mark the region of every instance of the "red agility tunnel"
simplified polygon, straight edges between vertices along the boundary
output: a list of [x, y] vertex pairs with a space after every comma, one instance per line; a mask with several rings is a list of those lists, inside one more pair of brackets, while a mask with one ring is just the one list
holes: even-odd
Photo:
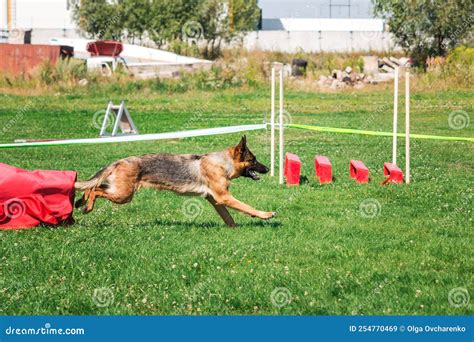
[[286, 179], [288, 185], [299, 185], [300, 181], [301, 166], [301, 162], [298, 156], [294, 154], [290, 153], [286, 153], [284, 168], [284, 175]]
[[354, 179], [359, 183], [368, 183], [369, 181], [369, 171], [368, 169], [362, 161], [356, 160], [351, 160], [350, 163], [350, 177]]
[[74, 197], [74, 185], [76, 178], [76, 172], [72, 171], [58, 171], [44, 170], [28, 171], [0, 163], [0, 229], [17, 229], [34, 227], [40, 224], [55, 225], [65, 223], [73, 223], [72, 217]]
[[320, 184], [331, 183], [332, 181], [332, 167], [331, 163], [327, 157], [323, 156], [315, 156], [314, 160], [315, 170], [316, 176], [319, 177]]

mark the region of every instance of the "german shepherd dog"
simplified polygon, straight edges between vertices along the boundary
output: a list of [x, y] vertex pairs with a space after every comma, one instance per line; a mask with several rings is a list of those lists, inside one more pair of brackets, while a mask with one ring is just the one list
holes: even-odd
[[148, 187], [160, 190], [169, 190], [181, 195], [203, 196], [208, 200], [228, 226], [235, 227], [235, 223], [227, 208], [232, 208], [250, 216], [266, 220], [273, 218], [277, 213], [257, 210], [233, 197], [228, 190], [232, 180], [241, 176], [259, 180], [257, 173], [264, 174], [268, 172], [268, 168], [259, 162], [247, 146], [245, 135], [238, 144], [223, 151], [201, 155], [182, 154], [178, 155], [164, 154], [149, 154], [138, 157], [134, 156], [119, 160], [102, 169], [89, 180], [75, 183], [75, 190], [84, 191], [83, 197], [76, 202], [76, 208], [86, 205], [84, 213], [92, 212], [96, 198], [102, 197], [119, 204], [124, 204], [131, 201], [135, 192], [141, 187]]

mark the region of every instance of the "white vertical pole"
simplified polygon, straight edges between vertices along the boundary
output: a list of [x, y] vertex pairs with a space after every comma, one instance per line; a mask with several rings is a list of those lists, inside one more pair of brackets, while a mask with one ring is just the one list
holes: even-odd
[[271, 75], [271, 117], [270, 121], [271, 129], [271, 148], [270, 152], [271, 156], [271, 168], [270, 175], [273, 177], [275, 173], [275, 68], [276, 67], [272, 66]]
[[410, 182], [410, 73], [408, 67], [407, 67], [405, 75], [405, 110], [406, 114], [405, 121], [405, 131], [406, 137], [405, 146], [406, 152], [405, 150], [406, 158], [406, 168], [405, 172], [406, 182], [408, 185]]
[[109, 101], [107, 107], [106, 111], [101, 128], [99, 135], [102, 137], [104, 135], [105, 135], [109, 119], [109, 115], [110, 117], [112, 114], [112, 108], [113, 104], [112, 101]]
[[393, 137], [392, 158], [392, 163], [396, 165], [397, 163], [397, 137], [398, 115], [398, 101], [399, 79], [399, 68], [397, 67], [395, 68], [394, 89], [394, 95], [393, 116]]
[[283, 176], [283, 163], [284, 147], [283, 132], [284, 134], [283, 115], [283, 95], [284, 97], [283, 88], [283, 67], [282, 65], [280, 70], [279, 95], [279, 184], [283, 184], [284, 181]]

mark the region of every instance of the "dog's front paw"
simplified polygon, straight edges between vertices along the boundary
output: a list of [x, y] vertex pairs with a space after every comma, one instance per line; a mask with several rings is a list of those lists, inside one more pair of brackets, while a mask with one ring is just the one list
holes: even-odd
[[276, 217], [277, 213], [275, 212], [264, 212], [261, 218], [265, 220], [268, 220], [273, 218]]

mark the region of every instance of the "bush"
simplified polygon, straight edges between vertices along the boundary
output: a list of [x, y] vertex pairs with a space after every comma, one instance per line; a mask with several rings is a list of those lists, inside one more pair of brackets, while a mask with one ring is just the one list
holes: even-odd
[[[99, 72], [89, 72], [84, 61], [73, 59], [61, 60], [54, 64], [45, 61], [34, 75], [25, 75], [14, 78], [0, 75], [0, 87], [11, 88], [39, 89], [44, 88], [62, 92], [70, 92], [75, 90], [97, 92], [106, 94], [110, 92], [128, 94], [144, 91], [152, 91], [164, 93], [179, 93], [196, 90], [212, 91], [216, 90], [241, 87], [268, 87], [272, 62], [276, 61], [290, 64], [293, 58], [302, 58], [308, 60], [308, 68], [305, 76], [297, 79], [288, 79], [286, 87], [309, 90], [314, 84], [314, 90], [318, 91], [317, 83], [313, 81], [321, 75], [329, 75], [333, 69], [343, 69], [348, 66], [360, 73], [363, 69], [363, 53], [305, 53], [301, 51], [295, 54], [278, 52], [248, 51], [241, 49], [231, 49], [223, 51], [222, 57], [215, 61], [210, 69], [195, 70], [191, 73], [184, 70], [179, 79], [157, 79], [142, 80], [135, 78], [124, 70], [118, 70], [111, 76], [101, 76]], [[420, 68], [418, 85], [425, 88], [434, 89], [443, 89], [454, 86], [461, 87], [472, 87], [471, 77], [474, 73], [474, 47], [459, 46], [445, 57], [432, 57], [427, 62], [427, 72]], [[387, 54], [400, 57], [401, 53], [378, 54], [380, 58]], [[85, 78], [87, 82], [80, 82]]]
[[53, 64], [48, 60], [44, 61], [41, 65], [38, 72], [40, 81], [46, 85], [50, 85], [59, 82], [75, 83], [84, 78], [88, 77], [87, 67], [84, 60], [70, 59], [62, 59]]
[[448, 76], [452, 77], [460, 83], [460, 84], [470, 86], [468, 85], [472, 85], [472, 75], [474, 75], [474, 48], [464, 46], [460, 46], [451, 51], [448, 55], [446, 59], [446, 72]]
[[437, 83], [442, 83], [444, 87], [472, 87], [472, 76], [474, 73], [474, 48], [463, 46], [459, 46], [451, 51], [446, 57], [434, 57], [428, 58], [426, 62], [427, 72], [424, 76], [425, 81], [429, 87], [433, 87]]
[[468, 67], [472, 67], [474, 64], [474, 47], [460, 46], [453, 50], [449, 53], [446, 60], [449, 66], [450, 65], [455, 65]]

